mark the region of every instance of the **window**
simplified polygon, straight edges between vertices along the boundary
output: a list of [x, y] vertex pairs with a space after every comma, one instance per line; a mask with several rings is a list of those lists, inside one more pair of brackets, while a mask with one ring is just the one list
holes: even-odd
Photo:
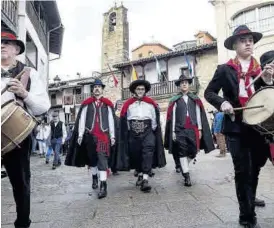
[[57, 104], [56, 95], [57, 94], [52, 94], [51, 97], [51, 103], [52, 105], [56, 105]]
[[159, 77], [159, 82], [164, 82], [168, 81], [167, 78], [167, 71], [161, 71], [161, 75], [159, 75], [160, 79]]
[[112, 12], [109, 17], [109, 32], [111, 32], [115, 31], [116, 25], [116, 13], [114, 12]]
[[75, 94], [81, 94], [81, 88], [76, 88], [75, 90]]
[[266, 4], [268, 5], [261, 6], [250, 10], [244, 11], [235, 16], [232, 20], [232, 24], [231, 31], [232, 33], [236, 27], [242, 24], [244, 24], [248, 26], [251, 30], [261, 32], [263, 33], [268, 32], [274, 31], [274, 4]]
[[142, 53], [139, 53], [138, 56], [140, 58], [144, 57], [143, 56]]
[[29, 34], [27, 32], [26, 37], [26, 64], [31, 67], [35, 68], [37, 71], [37, 56], [38, 56], [37, 52], [37, 48], [35, 44]]
[[190, 73], [188, 67], [184, 67], [180, 68], [180, 75], [184, 74], [185, 76], [190, 77]]

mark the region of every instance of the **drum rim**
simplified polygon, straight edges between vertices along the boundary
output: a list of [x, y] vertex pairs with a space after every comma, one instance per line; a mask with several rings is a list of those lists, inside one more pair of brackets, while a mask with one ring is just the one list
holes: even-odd
[[[265, 86], [259, 89], [253, 94], [252, 95], [248, 100], [247, 103], [248, 104], [251, 99], [258, 93], [263, 90], [268, 89], [274, 89], [274, 86], [272, 86], [268, 85], [270, 86]], [[252, 126], [259, 125], [257, 124], [251, 124], [247, 123], [246, 119], [244, 115], [244, 110], [243, 112], [243, 122], [244, 122], [249, 125]]]

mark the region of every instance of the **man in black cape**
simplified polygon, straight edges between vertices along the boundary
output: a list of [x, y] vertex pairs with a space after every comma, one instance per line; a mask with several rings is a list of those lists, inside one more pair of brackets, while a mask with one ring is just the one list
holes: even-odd
[[135, 96], [126, 101], [123, 106], [120, 117], [120, 136], [119, 149], [117, 157], [117, 169], [123, 171], [128, 171], [134, 168], [138, 173], [138, 178], [136, 184], [137, 186], [141, 186], [141, 191], [150, 193], [151, 187], [148, 182], [148, 177], [152, 169], [157, 167], [160, 168], [164, 167], [166, 164], [165, 152], [164, 151], [162, 136], [160, 121], [160, 113], [154, 100], [145, 95], [150, 90], [151, 86], [149, 82], [145, 80], [135, 80], [130, 85], [129, 89]]
[[98, 186], [98, 172], [99, 170], [100, 184], [100, 191], [98, 194], [99, 199], [103, 198], [107, 196], [107, 171], [109, 167], [109, 159], [111, 152], [111, 146], [115, 146], [115, 129], [116, 123], [113, 103], [108, 99], [102, 96], [105, 85], [98, 79], [96, 79], [93, 85], [93, 96], [83, 101], [79, 110], [76, 121], [70, 144], [69, 152], [66, 158], [65, 165], [69, 166], [82, 167], [86, 165], [90, 166], [93, 181], [92, 188], [97, 190]]
[[214, 146], [207, 118], [201, 100], [195, 95], [189, 92], [189, 87], [192, 82], [192, 79], [185, 76], [186, 75], [181, 75], [175, 83], [176, 86], [180, 86], [181, 92], [177, 95], [171, 98], [168, 108], [165, 136], [165, 148], [169, 150], [173, 155], [175, 163], [181, 163], [181, 170], [182, 174], [185, 179], [185, 186], [191, 186], [191, 182], [189, 172], [189, 162], [196, 157], [197, 152], [202, 148], [207, 153], [215, 149]]

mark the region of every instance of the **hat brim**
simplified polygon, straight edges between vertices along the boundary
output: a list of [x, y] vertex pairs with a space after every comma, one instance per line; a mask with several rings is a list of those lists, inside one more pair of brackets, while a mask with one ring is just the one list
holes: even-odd
[[130, 84], [129, 89], [131, 93], [135, 93], [135, 90], [137, 86], [143, 85], [145, 88], [145, 93], [149, 92], [151, 88], [151, 86], [150, 82], [149, 82], [145, 80], [136, 80], [134, 81]]
[[91, 85], [93, 86], [97, 85], [102, 86], [103, 90], [105, 87], [105, 85], [103, 84], [95, 84]]
[[272, 63], [270, 62], [274, 61], [274, 56], [268, 59], [267, 60], [267, 61], [261, 63], [261, 67], [263, 68], [266, 64]]
[[24, 53], [25, 49], [25, 47], [24, 43], [20, 40], [16, 40], [5, 38], [1, 38], [1, 40], [11, 41], [15, 43], [16, 45], [20, 47], [20, 50], [18, 54], [19, 55], [23, 53]]
[[231, 50], [235, 50], [233, 48], [233, 45], [238, 37], [245, 35], [252, 35], [253, 37], [254, 44], [258, 42], [263, 36], [263, 34], [258, 32], [252, 32], [248, 33], [242, 34], [233, 35], [229, 37], [225, 40], [224, 45], [227, 49]]
[[184, 81], [188, 81], [190, 85], [192, 83], [193, 79], [182, 79], [184, 80], [178, 79], [180, 80], [176, 80], [175, 83], [175, 84], [177, 87], [180, 86], [181, 82]]

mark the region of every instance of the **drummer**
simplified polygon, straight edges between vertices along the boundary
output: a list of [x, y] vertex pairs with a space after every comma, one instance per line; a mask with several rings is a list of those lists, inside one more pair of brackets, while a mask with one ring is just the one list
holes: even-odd
[[[234, 30], [233, 35], [229, 37], [225, 40], [224, 45], [227, 49], [232, 50], [236, 52], [236, 57], [230, 60], [226, 63], [218, 66], [213, 78], [206, 89], [204, 94], [207, 101], [217, 109], [225, 113], [222, 133], [226, 136], [228, 147], [232, 157], [235, 173], [235, 182], [240, 211], [239, 223], [246, 227], [260, 227], [257, 221], [255, 210], [255, 206], [262, 202], [255, 200], [257, 186], [260, 169], [265, 161], [262, 150], [269, 150], [269, 147], [264, 146], [264, 139], [252, 128], [242, 122], [242, 111], [234, 112], [234, 108], [244, 107], [256, 88], [269, 85], [273, 85], [273, 81], [270, 67], [262, 74], [261, 79], [255, 82], [255, 86], [252, 86], [248, 89], [245, 88], [261, 73], [260, 65], [253, 56], [254, 45], [262, 38], [262, 34], [257, 32], [253, 32], [245, 25], [241, 25]], [[223, 97], [217, 95], [221, 89], [223, 92]], [[255, 146], [260, 144], [260, 148]]]
[[[1, 102], [2, 106], [6, 101], [17, 99], [28, 111], [28, 112], [34, 115], [40, 115], [48, 111], [50, 107], [50, 103], [45, 84], [44, 85], [40, 79], [40, 75], [32, 68], [28, 68], [22, 77], [22, 82], [16, 79], [11, 79], [24, 69], [25, 65], [16, 59], [16, 56], [22, 54], [26, 48], [22, 41], [17, 39], [15, 33], [8, 29], [2, 27], [1, 34], [1, 83], [2, 89], [7, 85], [9, 86], [8, 91], [1, 95]], [[16, 148], [4, 155], [2, 162], [4, 165], [13, 189], [14, 199], [16, 203], [17, 215], [14, 225], [19, 228], [25, 228], [29, 227], [31, 223], [30, 217], [30, 163], [31, 141], [31, 137], [29, 136], [20, 144], [20, 148]]]

